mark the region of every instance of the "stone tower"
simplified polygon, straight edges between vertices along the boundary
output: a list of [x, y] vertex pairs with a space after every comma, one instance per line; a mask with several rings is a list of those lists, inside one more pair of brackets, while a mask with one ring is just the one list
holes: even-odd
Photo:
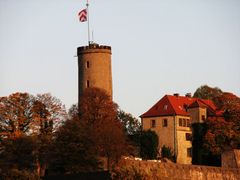
[[109, 94], [110, 98], [112, 98], [112, 81], [111, 60], [111, 48], [110, 46], [106, 46], [100, 45], [93, 43], [95, 44], [91, 44], [88, 46], [82, 46], [77, 48], [78, 62], [78, 72], [79, 72], [78, 76], [79, 94], [79, 98], [80, 98], [86, 88], [91, 87], [95, 87], [103, 89]]

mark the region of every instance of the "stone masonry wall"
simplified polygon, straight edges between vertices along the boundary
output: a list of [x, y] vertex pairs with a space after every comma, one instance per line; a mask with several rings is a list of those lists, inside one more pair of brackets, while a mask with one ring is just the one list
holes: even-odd
[[240, 150], [234, 149], [235, 150], [231, 150], [225, 151], [222, 155], [222, 167], [229, 168], [240, 168]]
[[213, 167], [205, 166], [187, 165], [162, 162], [142, 161], [138, 161], [130, 159], [122, 160], [118, 165], [113, 171], [113, 179], [163, 179], [186, 180], [211, 180], [215, 179], [220, 180], [240, 180], [240, 168], [229, 168]]

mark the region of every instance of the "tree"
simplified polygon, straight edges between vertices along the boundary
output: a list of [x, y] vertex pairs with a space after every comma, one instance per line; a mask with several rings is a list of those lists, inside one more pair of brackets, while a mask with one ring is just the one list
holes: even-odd
[[218, 102], [218, 108], [222, 110], [224, 113], [223, 112], [223, 117], [209, 117], [206, 122], [208, 127], [208, 130], [205, 136], [206, 143], [205, 144], [211, 151], [214, 154], [221, 154], [225, 149], [232, 148], [240, 148], [240, 98], [235, 95], [231, 93], [222, 92], [221, 96], [216, 97], [216, 98]]
[[129, 144], [128, 149], [129, 154], [135, 156], [139, 156], [140, 152], [140, 141], [141, 129], [141, 125], [138, 119], [134, 117], [129, 113], [127, 113], [120, 109], [118, 109], [118, 118], [119, 120], [122, 124], [124, 128], [124, 131], [127, 137], [128, 143]]
[[203, 145], [200, 146], [207, 149], [214, 155], [219, 156], [225, 149], [232, 148], [240, 148], [240, 98], [233, 94], [232, 93], [224, 92], [218, 88], [212, 88], [206, 85], [198, 88], [194, 94], [195, 97], [206, 99], [211, 99], [217, 107], [218, 111], [223, 113], [213, 117], [209, 116], [206, 121], [206, 133], [202, 134], [203, 140]]
[[176, 162], [176, 156], [174, 154], [173, 150], [171, 148], [164, 145], [162, 148], [161, 153], [162, 158], [166, 158], [174, 162]]
[[65, 106], [63, 105], [59, 99], [53, 96], [49, 93], [44, 93], [46, 94], [37, 94], [34, 109], [35, 116], [38, 120], [39, 128], [40, 132], [38, 134], [38, 168], [40, 177], [45, 175], [45, 170], [47, 166], [49, 159], [50, 146], [52, 142], [53, 138], [53, 133], [62, 125], [63, 121], [65, 121], [67, 113], [66, 112]]
[[126, 142], [126, 138], [124, 134], [122, 125], [117, 118], [117, 105], [115, 104], [104, 90], [96, 88], [89, 88], [85, 90], [84, 95], [80, 98], [79, 107], [79, 114], [80, 120], [85, 122], [87, 124], [86, 129], [90, 136], [93, 140], [99, 156], [107, 157], [108, 163], [108, 170], [110, 166], [110, 161], [114, 161], [119, 159], [121, 155], [125, 152]]
[[206, 146], [206, 143], [208, 143], [208, 141], [206, 141], [205, 137], [208, 130], [209, 129], [207, 124], [205, 123], [196, 123], [192, 124], [193, 137], [192, 142], [192, 164], [199, 165], [217, 166], [221, 166], [221, 156], [218, 154], [216, 154], [212, 153], [212, 151], [209, 146]]
[[38, 94], [35, 100], [40, 102], [44, 105], [44, 109], [48, 112], [48, 116], [45, 116], [44, 119], [44, 124], [42, 125], [43, 129], [50, 129], [48, 128], [49, 126], [52, 130], [50, 131], [55, 131], [58, 127], [62, 125], [62, 122], [66, 119], [66, 115], [67, 115], [65, 107], [59, 99], [53, 96], [49, 93], [44, 93], [46, 94]]
[[[48, 147], [52, 140], [52, 134], [59, 125], [64, 119], [66, 113], [64, 107], [58, 99], [54, 97], [49, 94], [43, 94], [36, 97], [27, 93], [14, 93], [9, 96], [0, 98], [0, 130], [1, 140], [10, 139], [14, 140], [23, 136], [37, 136], [36, 142], [38, 143], [37, 149], [36, 149], [38, 157], [37, 156], [39, 166], [46, 165], [48, 151]], [[3, 149], [4, 144], [1, 144]]]
[[17, 169], [21, 170], [26, 169], [30, 171], [32, 171], [36, 170], [37, 162], [37, 151], [36, 153], [37, 146], [36, 139], [33, 137], [27, 136], [23, 135], [25, 136], [21, 136], [14, 139], [4, 139], [2, 143], [3, 144], [3, 148], [0, 154], [0, 168], [5, 170], [6, 171], [10, 170], [11, 169]]
[[134, 117], [129, 113], [124, 112], [123, 110], [119, 109], [118, 112], [118, 118], [122, 123], [124, 127], [124, 130], [127, 135], [131, 135], [138, 134], [141, 130], [141, 125], [138, 119]]
[[78, 116], [79, 112], [78, 105], [77, 104], [73, 104], [70, 108], [68, 112], [68, 117], [71, 119], [75, 117], [76, 116]]
[[156, 159], [158, 154], [158, 138], [157, 134], [153, 131], [149, 130], [145, 131], [142, 131], [140, 141], [141, 146], [140, 155], [143, 159]]
[[33, 112], [34, 102], [35, 100], [33, 96], [28, 94], [29, 93], [16, 93], [12, 94], [8, 97], [1, 97], [0, 100], [0, 132], [1, 138], [8, 137], [13, 138], [21, 136], [23, 134], [30, 134], [32, 133], [31, 129], [35, 123], [34, 118]]
[[35, 134], [43, 133], [47, 129], [51, 131], [53, 130], [52, 127], [56, 127], [63, 121], [65, 114], [66, 116], [66, 111], [64, 107], [58, 99], [54, 97], [49, 94], [43, 94], [36, 97], [27, 93], [21, 93], [17, 92], [19, 93], [14, 93], [9, 96], [0, 98], [0, 135], [6, 137], [18, 137], [24, 134], [28, 135]]
[[84, 121], [80, 120], [78, 116], [74, 116], [72, 119], [68, 119], [64, 124], [56, 133], [55, 140], [51, 147], [50, 159], [50, 163], [49, 167], [51, 170], [58, 171], [61, 173], [67, 172], [70, 173], [76, 173], [80, 172], [93, 171], [99, 169], [99, 163], [96, 149], [93, 140], [86, 129], [87, 129], [87, 125]]
[[203, 99], [207, 99], [211, 100], [216, 104], [214, 105], [218, 105], [217, 100], [216, 102], [216, 97], [217, 97], [221, 96], [223, 92], [222, 91], [221, 89], [217, 87], [213, 88], [208, 86], [209, 85], [203, 85], [198, 88], [197, 89], [194, 94], [193, 97]]

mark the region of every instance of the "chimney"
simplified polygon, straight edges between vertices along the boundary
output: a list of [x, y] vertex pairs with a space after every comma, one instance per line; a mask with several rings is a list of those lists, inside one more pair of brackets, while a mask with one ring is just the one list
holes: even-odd
[[186, 92], [185, 97], [191, 98], [192, 97], [191, 93], [187, 93]]
[[179, 93], [175, 93], [173, 94], [175, 97], [179, 97]]

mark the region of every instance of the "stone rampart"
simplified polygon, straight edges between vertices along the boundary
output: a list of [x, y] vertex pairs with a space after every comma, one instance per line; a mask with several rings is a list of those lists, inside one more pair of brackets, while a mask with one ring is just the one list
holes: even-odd
[[166, 162], [158, 162], [142, 161], [138, 161], [130, 159], [122, 160], [118, 165], [113, 171], [113, 179], [163, 179], [186, 180], [211, 180], [215, 179], [220, 180], [240, 180], [240, 168], [226, 168], [216, 167], [204, 166], [188, 165], [178, 164]]

